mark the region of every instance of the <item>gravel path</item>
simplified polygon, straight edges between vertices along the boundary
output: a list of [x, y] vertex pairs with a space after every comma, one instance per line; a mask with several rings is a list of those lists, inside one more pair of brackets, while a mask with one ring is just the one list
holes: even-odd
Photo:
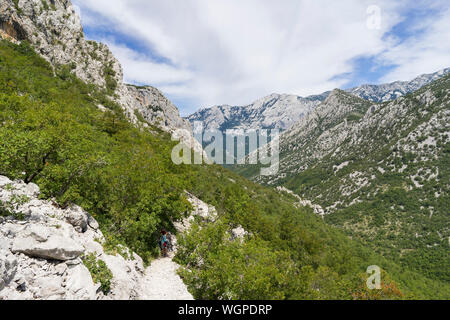
[[173, 262], [171, 257], [156, 259], [146, 270], [145, 284], [146, 288], [146, 300], [193, 300], [193, 296], [188, 291], [186, 286], [176, 272], [179, 267], [180, 266]]

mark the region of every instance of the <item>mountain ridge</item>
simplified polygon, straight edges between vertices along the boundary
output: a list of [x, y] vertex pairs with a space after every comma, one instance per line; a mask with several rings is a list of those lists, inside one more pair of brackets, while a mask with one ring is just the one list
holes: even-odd
[[[287, 94], [272, 94], [257, 100], [251, 104], [244, 106], [219, 105], [208, 108], [203, 108], [189, 116], [184, 118], [193, 123], [197, 121], [203, 122], [205, 129], [218, 129], [222, 130], [233, 129], [269, 129], [276, 128], [284, 131], [288, 129], [322, 102], [323, 102], [332, 91], [328, 91], [321, 94], [303, 97]], [[415, 91], [450, 72], [450, 68], [446, 68], [433, 73], [421, 75], [410, 81], [398, 81], [390, 83], [377, 85], [363, 84], [365, 85], [343, 90], [366, 100], [376, 102], [384, 102], [393, 100], [404, 95]]]

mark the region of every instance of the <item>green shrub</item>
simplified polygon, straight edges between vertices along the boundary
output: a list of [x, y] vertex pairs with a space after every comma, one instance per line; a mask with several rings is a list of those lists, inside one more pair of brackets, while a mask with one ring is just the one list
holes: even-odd
[[101, 286], [101, 290], [106, 296], [110, 292], [111, 286], [111, 281], [113, 277], [112, 273], [103, 260], [97, 260], [95, 254], [91, 253], [84, 256], [82, 260], [84, 264], [90, 272], [94, 283], [99, 283]]
[[117, 80], [115, 79], [116, 73], [113, 69], [112, 65], [110, 63], [109, 65], [105, 65], [103, 69], [103, 73], [105, 78], [106, 86], [107, 91], [109, 95], [112, 95], [115, 91], [117, 87]]

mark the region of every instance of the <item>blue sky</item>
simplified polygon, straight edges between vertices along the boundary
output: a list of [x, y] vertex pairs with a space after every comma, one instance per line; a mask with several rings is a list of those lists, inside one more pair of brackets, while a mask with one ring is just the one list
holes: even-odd
[[317, 94], [337, 87], [347, 88], [366, 83], [380, 83], [398, 80], [409, 80], [423, 73], [431, 73], [450, 66], [450, 2], [446, 0], [439, 1], [403, 0], [398, 1], [332, 0], [284, 0], [278, 1], [261, 0], [73, 0], [81, 16], [87, 38], [106, 43], [123, 65], [125, 82], [159, 87], [178, 107], [184, 116], [204, 107], [222, 104], [245, 105], [274, 92], [302, 95]]

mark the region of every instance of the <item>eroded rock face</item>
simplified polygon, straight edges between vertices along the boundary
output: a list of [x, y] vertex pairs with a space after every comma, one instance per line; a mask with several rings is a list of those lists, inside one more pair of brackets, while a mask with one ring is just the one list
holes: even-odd
[[[140, 299], [146, 296], [143, 287], [144, 268], [142, 258], [123, 247], [133, 259], [126, 259], [120, 255], [114, 256], [105, 253], [102, 244], [104, 238], [95, 219], [78, 206], [72, 206], [66, 209], [55, 207], [51, 202], [38, 199], [39, 189], [36, 185], [10, 180], [6, 177], [0, 176], [0, 202], [13, 208], [15, 213], [21, 213], [24, 218], [21, 222], [13, 217], [0, 217], [0, 300], [32, 299], [47, 300], [71, 299], [80, 300], [111, 299]], [[103, 260], [112, 273], [111, 290], [106, 296], [99, 290], [100, 285], [93, 282], [92, 276], [82, 260], [83, 256], [91, 253], [99, 260]], [[26, 196], [25, 202], [17, 204], [13, 203], [20, 196]]]
[[53, 0], [45, 6], [41, 0], [20, 0], [16, 3], [12, 0], [0, 0], [0, 37], [17, 43], [22, 40], [26, 40], [30, 42], [39, 54], [54, 66], [65, 65], [70, 65], [77, 77], [86, 82], [106, 88], [108, 76], [112, 82], [116, 83], [114, 94], [111, 98], [121, 105], [125, 113], [134, 124], [139, 122], [136, 112], [140, 113], [147, 122], [169, 132], [179, 129], [184, 129], [192, 135], [189, 122], [182, 119], [176, 107], [156, 89], [151, 87], [138, 88], [124, 84], [122, 66], [105, 44], [87, 40], [84, 35], [80, 18], [69, 0]]
[[0, 0], [0, 21], [3, 21], [1, 29], [11, 37], [17, 40], [28, 40], [44, 58], [54, 65], [74, 64], [76, 75], [82, 80], [102, 86], [105, 86], [104, 65], [110, 65], [116, 73], [116, 80], [121, 82], [122, 76], [121, 66], [105, 45], [85, 40], [80, 18], [69, 0], [61, 0], [47, 1], [46, 7], [41, 0], [21, 0], [17, 2], [17, 7], [13, 0]]
[[130, 85], [126, 85], [128, 90], [135, 103], [135, 109], [143, 116], [145, 120], [152, 124], [162, 128], [166, 128], [166, 132], [176, 128], [189, 130], [190, 132], [191, 128], [189, 122], [181, 118], [177, 107], [161, 93], [158, 89], [149, 86], [145, 87], [139, 87]]

